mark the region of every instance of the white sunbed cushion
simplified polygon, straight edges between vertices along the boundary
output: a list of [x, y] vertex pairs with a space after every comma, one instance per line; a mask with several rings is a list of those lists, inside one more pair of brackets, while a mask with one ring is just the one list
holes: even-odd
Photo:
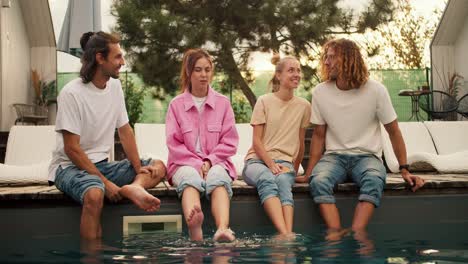
[[442, 155], [438, 155], [426, 153], [416, 153], [408, 157], [409, 164], [413, 164], [417, 166], [422, 163], [428, 164], [440, 173], [468, 173], [468, 151], [457, 152], [457, 153]]
[[244, 161], [245, 155], [241, 155], [237, 154], [233, 156], [232, 155], [231, 160], [233, 163], [237, 173], [237, 176], [240, 178], [242, 178], [242, 174], [244, 166]]
[[[431, 156], [438, 156], [428, 130], [422, 122], [400, 122], [399, 125], [406, 147], [408, 163], [410, 166], [419, 162], [418, 166], [423, 162], [431, 163], [435, 158]], [[393, 148], [388, 134], [382, 125], [382, 139], [383, 151], [386, 163], [391, 172], [395, 173], [399, 172], [399, 163], [393, 151]]]
[[[147, 158], [160, 159], [167, 165], [168, 150], [166, 143], [165, 124], [145, 124], [137, 123], [135, 126], [135, 135], [140, 157]], [[252, 126], [249, 123], [235, 124], [239, 135], [239, 142], [237, 152], [231, 159], [236, 169], [238, 176], [241, 176], [244, 166], [244, 159], [248, 151], [252, 144], [252, 137], [253, 131]], [[299, 169], [299, 174], [303, 174], [304, 170], [301, 165]]]
[[50, 161], [52, 158], [52, 153], [56, 145], [56, 137], [55, 126], [13, 126], [10, 131], [7, 144], [7, 148], [5, 156], [5, 164], [12, 165], [27, 165], [39, 163], [46, 161]]
[[[432, 138], [438, 153], [440, 155], [455, 154], [453, 153], [468, 151], [468, 121], [434, 121], [432, 122], [424, 122]], [[464, 163], [468, 163], [467, 159]]]
[[56, 145], [56, 134], [54, 126], [13, 126], [10, 130], [7, 144], [7, 148], [5, 156], [5, 164], [0, 164], [0, 183], [18, 183], [25, 184], [38, 183], [42, 184], [47, 183], [48, 171], [49, 164], [52, 157], [52, 153]]
[[[141, 158], [150, 158], [162, 160], [167, 166], [168, 152], [166, 141], [165, 124], [143, 124], [137, 123], [135, 126], [135, 135], [138, 148]], [[252, 142], [252, 127], [248, 124], [235, 124], [240, 138], [237, 154], [230, 158], [233, 163], [239, 176], [242, 172], [244, 164], [243, 160]], [[241, 149], [246, 152], [240, 152]]]
[[[231, 159], [236, 169], [238, 176], [241, 177], [244, 166], [244, 159], [253, 142], [253, 127], [248, 123], [241, 123], [236, 125], [239, 136], [239, 143], [237, 153]], [[300, 165], [298, 174], [301, 175], [305, 172], [302, 165]]]
[[0, 164], [0, 183], [4, 184], [7, 183], [16, 183], [29, 184], [33, 183], [38, 184], [46, 184], [48, 181], [48, 168], [50, 161], [45, 161], [40, 163], [28, 165], [29, 166], [14, 165]]
[[245, 156], [252, 145], [253, 139], [253, 127], [248, 123], [243, 123], [239, 124], [236, 124], [236, 128], [239, 136], [239, 142], [237, 152], [238, 155], [242, 156], [242, 161]]
[[149, 157], [162, 160], [167, 165], [168, 151], [166, 143], [166, 139], [165, 124], [141, 124], [137, 123], [135, 126], [135, 136], [138, 149], [141, 158], [145, 158]]

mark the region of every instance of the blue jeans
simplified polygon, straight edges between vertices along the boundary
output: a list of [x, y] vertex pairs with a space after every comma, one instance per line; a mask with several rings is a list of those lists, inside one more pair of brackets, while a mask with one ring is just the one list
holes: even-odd
[[295, 174], [293, 165], [289, 162], [281, 160], [274, 160], [275, 162], [280, 164], [289, 168], [289, 172], [276, 175], [275, 176], [262, 160], [254, 159], [250, 159], [245, 162], [243, 173], [243, 178], [248, 185], [256, 187], [262, 204], [268, 199], [272, 197], [279, 197], [280, 201], [283, 206], [288, 205], [294, 206], [292, 187], [295, 181]]
[[386, 170], [381, 160], [375, 156], [370, 154], [356, 155], [330, 153], [323, 156], [316, 165], [313, 170], [310, 179], [310, 192], [313, 198], [316, 203], [335, 203], [335, 199], [333, 195], [333, 190], [334, 186], [345, 181], [349, 177], [353, 182], [357, 184], [360, 189], [359, 201], [364, 201], [372, 203], [377, 207], [379, 206], [386, 180]]
[[199, 172], [194, 168], [190, 166], [182, 166], [177, 169], [172, 178], [173, 184], [176, 188], [179, 198], [182, 197], [183, 192], [186, 187], [192, 187], [198, 190], [201, 194], [205, 194], [206, 197], [209, 201], [212, 191], [216, 188], [222, 186], [225, 188], [228, 194], [229, 198], [232, 198], [233, 193], [231, 184], [232, 180], [228, 173], [226, 169], [220, 165], [213, 165], [208, 172], [205, 180], [201, 178]]
[[[85, 193], [92, 188], [98, 188], [105, 192], [105, 186], [99, 176], [90, 174], [87, 171], [78, 169], [76, 166], [72, 165], [65, 168], [59, 166], [56, 172], [55, 186], [60, 190], [76, 201], [82, 204]], [[133, 182], [136, 176], [136, 173], [130, 161], [126, 160], [109, 162], [105, 160], [94, 164], [100, 172], [109, 180], [120, 187], [127, 185]], [[142, 167], [150, 164], [151, 159], [141, 160]]]

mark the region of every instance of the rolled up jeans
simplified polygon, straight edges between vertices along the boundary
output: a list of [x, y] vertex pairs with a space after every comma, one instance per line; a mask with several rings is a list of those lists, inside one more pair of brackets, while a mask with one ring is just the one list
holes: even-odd
[[268, 199], [272, 197], [278, 197], [283, 206], [287, 205], [294, 206], [294, 203], [292, 191], [292, 186], [295, 181], [295, 172], [292, 163], [282, 160], [273, 160], [277, 163], [289, 168], [289, 172], [275, 175], [272, 172], [262, 160], [254, 159], [250, 159], [245, 162], [245, 165], [243, 171], [243, 179], [248, 185], [256, 187], [262, 204]]
[[310, 192], [313, 197], [315, 203], [336, 203], [335, 198], [333, 195], [333, 189], [336, 185], [345, 182], [349, 177], [359, 188], [359, 201], [364, 201], [372, 203], [375, 207], [379, 207], [386, 179], [386, 170], [381, 160], [372, 154], [342, 154], [330, 153], [323, 156], [316, 165], [313, 170], [310, 179]]
[[214, 165], [208, 172], [206, 179], [202, 179], [198, 171], [194, 168], [190, 166], [180, 166], [175, 173], [172, 178], [173, 184], [176, 188], [179, 198], [181, 198], [184, 191], [186, 187], [192, 187], [196, 189], [209, 200], [212, 192], [216, 188], [221, 186], [225, 188], [228, 194], [229, 198], [232, 198], [233, 193], [231, 183], [232, 185], [232, 180], [227, 171], [227, 170], [220, 165]]

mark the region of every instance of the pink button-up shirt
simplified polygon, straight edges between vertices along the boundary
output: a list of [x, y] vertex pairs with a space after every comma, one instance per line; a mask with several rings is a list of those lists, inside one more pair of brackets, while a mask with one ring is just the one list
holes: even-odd
[[[204, 160], [209, 160], [212, 165], [221, 165], [228, 171], [230, 176], [233, 180], [237, 178], [237, 174], [234, 165], [229, 158], [236, 153], [239, 139], [235, 124], [234, 114], [228, 98], [218, 93], [210, 87], [209, 88], [206, 100], [202, 107], [200, 114], [193, 100], [192, 95], [188, 90], [174, 98], [171, 102], [169, 106], [166, 118], [166, 141], [169, 152], [168, 159], [168, 180], [172, 184], [171, 178], [179, 167], [186, 165], [191, 166], [198, 171], [200, 170]], [[196, 152], [196, 142], [198, 136], [199, 138], [202, 154]]]

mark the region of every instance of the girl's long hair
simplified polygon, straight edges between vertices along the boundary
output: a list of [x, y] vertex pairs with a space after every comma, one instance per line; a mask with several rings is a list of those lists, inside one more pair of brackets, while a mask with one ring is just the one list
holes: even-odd
[[110, 51], [109, 44], [117, 44], [121, 41], [118, 36], [99, 31], [100, 32], [90, 32], [84, 33], [80, 39], [80, 43], [83, 53], [81, 59], [82, 66], [80, 70], [80, 76], [83, 82], [87, 83], [91, 82], [96, 72], [98, 65], [96, 59], [96, 54], [101, 53], [104, 58], [108, 58], [107, 57]]
[[[192, 86], [191, 88], [191, 83], [190, 79], [196, 63], [200, 58], [206, 58], [210, 63], [214, 71], [213, 62], [210, 55], [205, 50], [201, 49], [189, 49], [184, 53], [181, 70], [180, 75], [180, 90], [182, 94], [187, 88], [191, 92]], [[213, 77], [213, 71], [211, 77]], [[209, 81], [211, 82], [211, 78]]]

